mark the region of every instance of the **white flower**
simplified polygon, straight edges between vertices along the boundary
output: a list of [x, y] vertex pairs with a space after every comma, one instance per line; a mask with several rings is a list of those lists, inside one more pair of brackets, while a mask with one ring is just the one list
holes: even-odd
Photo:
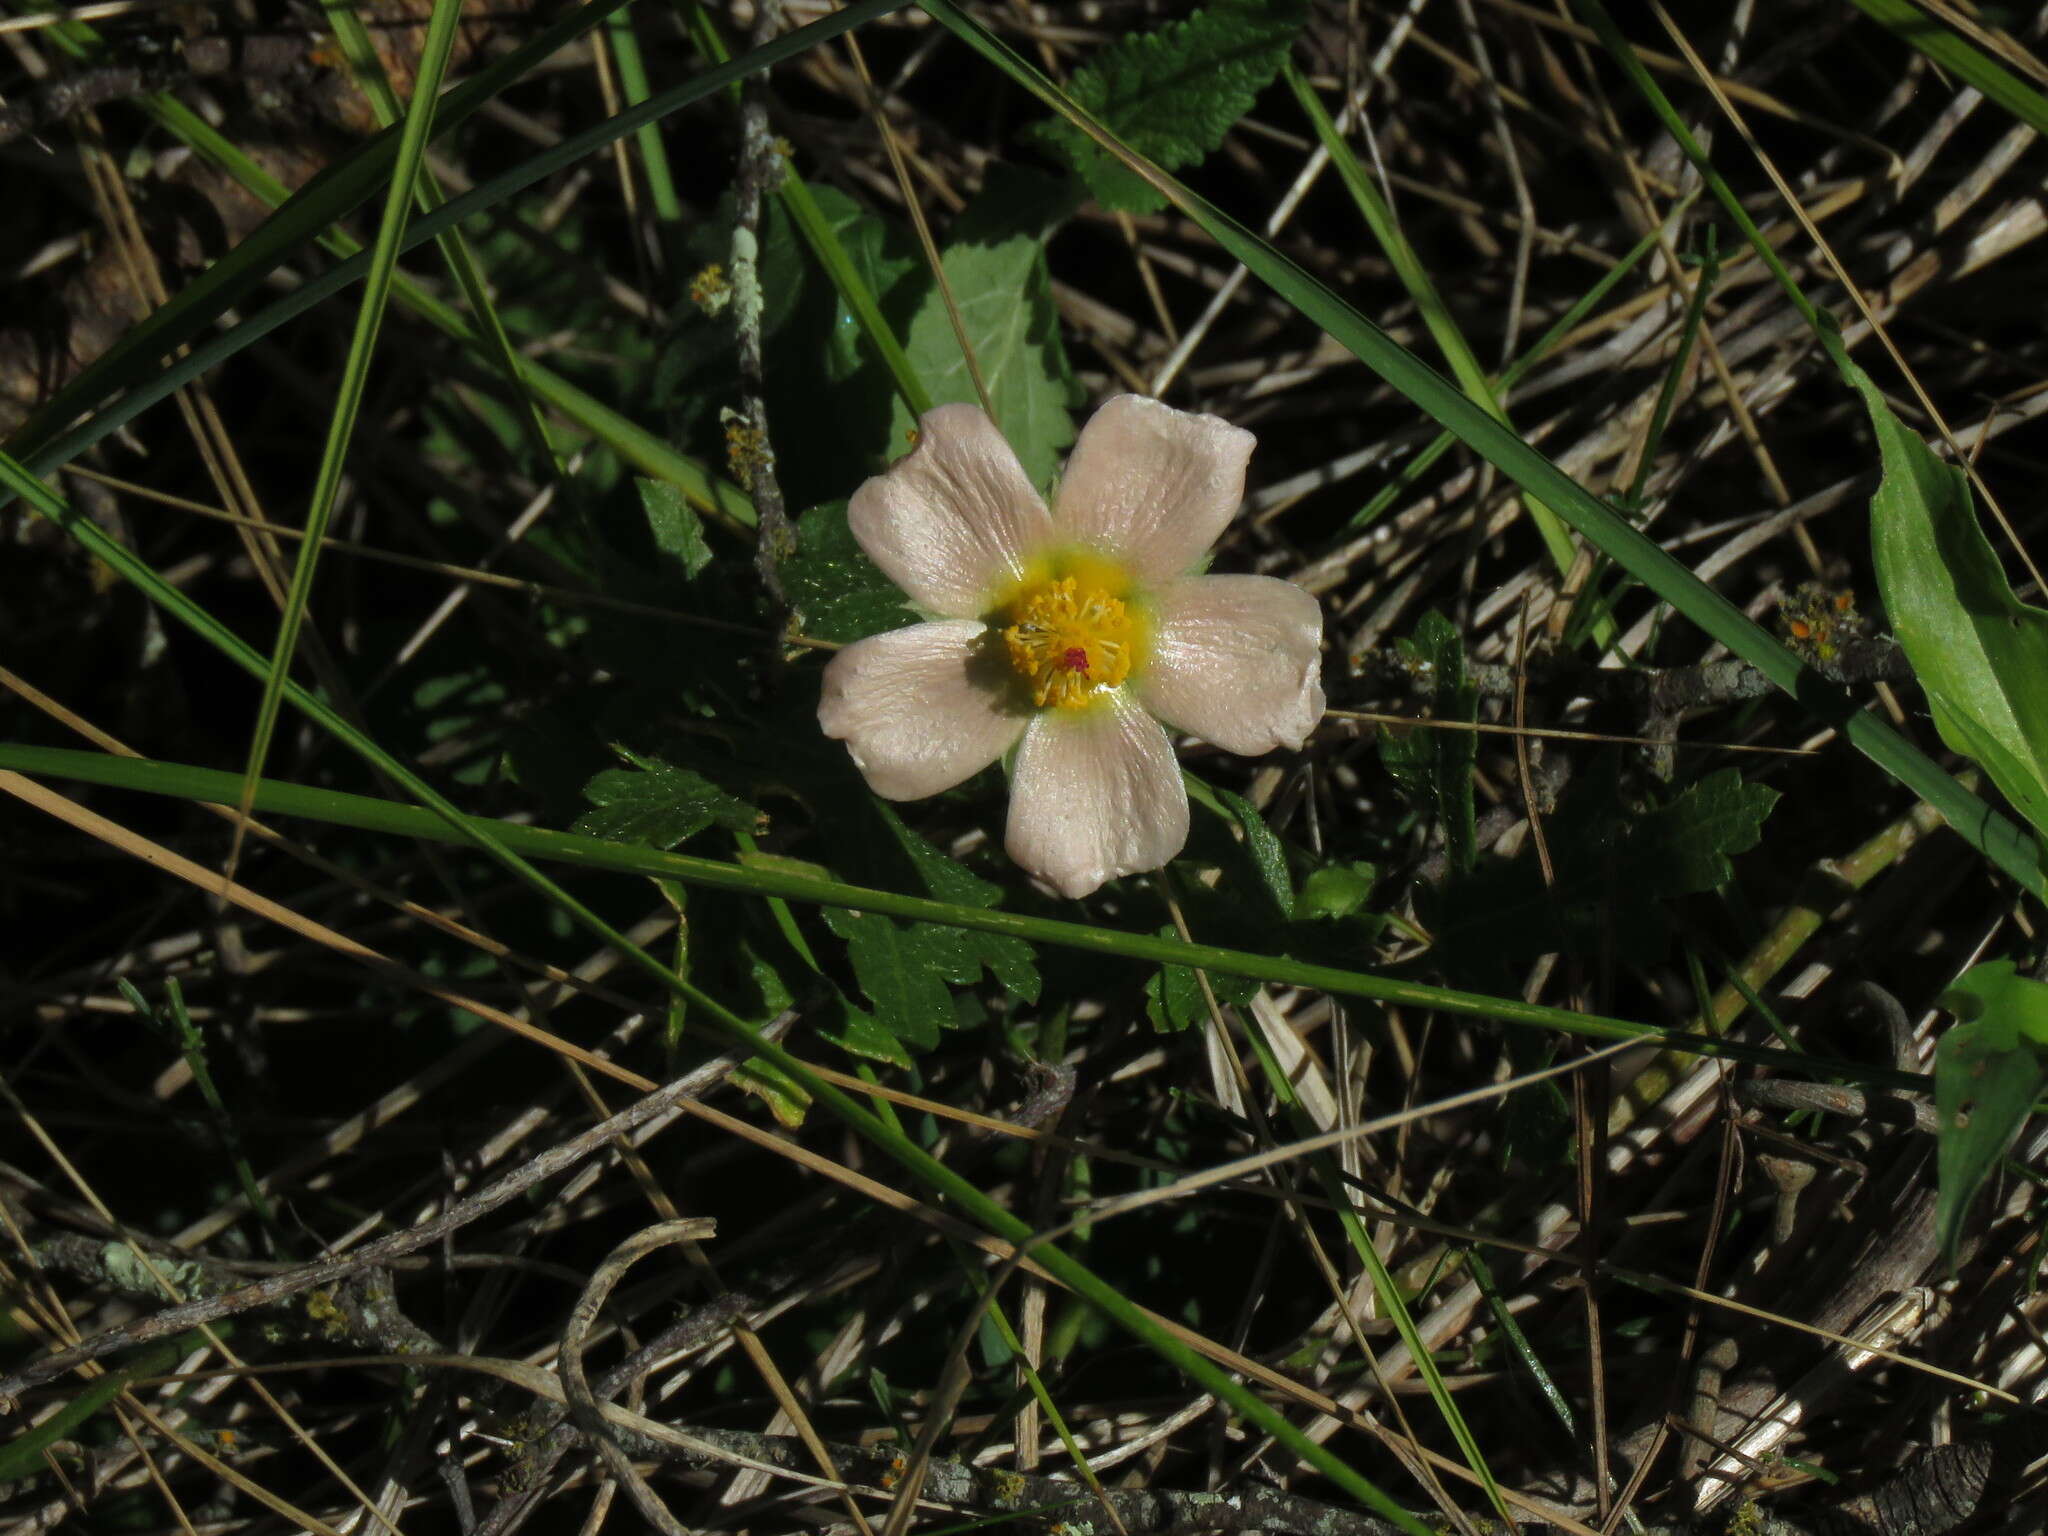
[[825, 734], [844, 741], [871, 788], [890, 800], [918, 799], [953, 787], [1016, 747], [1006, 845], [1013, 860], [1075, 899], [1111, 878], [1161, 867], [1183, 848], [1189, 828], [1188, 800], [1164, 724], [1245, 756], [1302, 744], [1325, 712], [1320, 679], [1321, 612], [1310, 593], [1277, 578], [1194, 574], [1240, 503], [1253, 436], [1214, 417], [1182, 412], [1143, 396], [1111, 398], [1084, 427], [1049, 512], [994, 424], [977, 406], [944, 405], [923, 416], [916, 450], [854, 493], [847, 521], [860, 546], [932, 621], [867, 638], [842, 650], [825, 669], [819, 719]]

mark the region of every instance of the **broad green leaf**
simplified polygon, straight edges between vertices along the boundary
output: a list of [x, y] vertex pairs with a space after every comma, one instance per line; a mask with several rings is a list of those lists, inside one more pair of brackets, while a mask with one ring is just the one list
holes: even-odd
[[700, 515], [688, 502], [679, 488], [669, 482], [637, 477], [635, 482], [653, 541], [660, 552], [680, 565], [685, 578], [695, 577], [714, 557], [706, 539]]
[[[1075, 101], [1137, 152], [1167, 170], [1194, 163], [1212, 153], [1276, 75], [1310, 10], [1306, 0], [1214, 0], [1187, 18], [1126, 39], [1103, 50], [1071, 78], [1068, 91]], [[1074, 166], [1105, 209], [1149, 213], [1164, 205], [1164, 197], [1069, 124], [1055, 119], [1033, 130]]]
[[[1041, 240], [1022, 233], [993, 243], [955, 242], [942, 254], [942, 265], [999, 425], [1034, 485], [1047, 486], [1074, 434], [1069, 408], [1066, 368]], [[905, 350], [934, 402], [976, 402], [979, 398], [941, 293], [934, 284], [908, 325]], [[895, 404], [891, 442], [908, 444], [914, 422], [900, 398]]]
[[1377, 878], [1377, 869], [1369, 863], [1355, 861], [1350, 863], [1326, 865], [1313, 871], [1304, 879], [1294, 903], [1293, 915], [1298, 920], [1307, 921], [1348, 917], [1360, 911], [1369, 899]]
[[[1476, 858], [1472, 772], [1476, 760], [1477, 738], [1473, 731], [1420, 725], [1397, 733], [1383, 726], [1379, 734], [1382, 761], [1405, 795], [1426, 815], [1443, 824], [1452, 869], [1461, 875], [1470, 871]], [[1400, 650], [1420, 677], [1431, 681], [1431, 716], [1440, 721], [1471, 723], [1476, 720], [1477, 690], [1466, 677], [1462, 642], [1453, 625], [1439, 613], [1431, 612], [1420, 621], [1413, 639], [1400, 642]]]
[[2048, 786], [2028, 772], [2020, 760], [2010, 753], [1997, 737], [1971, 717], [1946, 709], [1940, 700], [1930, 695], [1930, 710], [1939, 733], [1959, 751], [1981, 764], [2015, 807], [2031, 824], [2048, 831]]
[[2007, 798], [2045, 832], [2043, 805], [2048, 799], [2048, 612], [2019, 601], [1978, 524], [1964, 472], [1938, 458], [1923, 440], [1900, 422], [1869, 377], [1844, 356], [1837, 359], [1866, 404], [1882, 456], [1884, 475], [1871, 505], [1873, 552], [1879, 586], [1898, 638], [1932, 703], [1936, 726], [1951, 749], [1977, 759]]
[[1943, 1256], [1953, 1266], [1967, 1210], [2019, 1132], [2048, 1082], [2048, 985], [2020, 977], [2010, 961], [1998, 961], [1972, 967], [1939, 1000], [1961, 1021], [1943, 1033], [1935, 1062], [1939, 1180], [1937, 1230]]
[[595, 808], [578, 818], [574, 830], [587, 835], [670, 850], [713, 824], [738, 832], [754, 832], [762, 819], [757, 810], [723, 791], [696, 771], [620, 750], [632, 767], [601, 771], [586, 784], [584, 793]]
[[804, 633], [818, 639], [846, 643], [916, 621], [903, 595], [860, 549], [847, 525], [844, 501], [817, 506], [797, 518], [798, 552], [781, 566], [781, 575], [788, 600], [801, 616]]

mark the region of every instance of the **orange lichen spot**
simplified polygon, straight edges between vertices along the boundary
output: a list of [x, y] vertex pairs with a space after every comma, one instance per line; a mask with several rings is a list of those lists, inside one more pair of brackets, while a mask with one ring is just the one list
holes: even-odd
[[772, 466], [773, 454], [764, 431], [749, 420], [743, 413], [728, 408], [720, 413], [725, 432], [728, 466], [733, 479], [751, 493], [758, 477]]

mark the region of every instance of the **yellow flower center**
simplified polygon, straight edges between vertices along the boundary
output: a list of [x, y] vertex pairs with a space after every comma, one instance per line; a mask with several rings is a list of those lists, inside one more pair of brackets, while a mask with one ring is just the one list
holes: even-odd
[[1001, 630], [1010, 662], [1040, 707], [1080, 708], [1124, 682], [1139, 658], [1144, 638], [1142, 617], [1125, 600], [1130, 585], [1119, 569], [1093, 558], [1069, 557], [1044, 574], [1021, 583], [1000, 610], [1009, 623]]

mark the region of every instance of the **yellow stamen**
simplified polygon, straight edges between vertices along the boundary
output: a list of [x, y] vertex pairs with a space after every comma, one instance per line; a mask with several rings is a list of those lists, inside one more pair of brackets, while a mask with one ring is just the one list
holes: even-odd
[[1082, 575], [1043, 579], [1025, 584], [1004, 607], [1010, 622], [1002, 631], [1011, 664], [1029, 686], [1034, 702], [1042, 707], [1078, 708], [1090, 704], [1098, 694], [1121, 685], [1131, 672], [1142, 639], [1140, 623], [1121, 598], [1112, 595], [1101, 573], [1085, 569]]

